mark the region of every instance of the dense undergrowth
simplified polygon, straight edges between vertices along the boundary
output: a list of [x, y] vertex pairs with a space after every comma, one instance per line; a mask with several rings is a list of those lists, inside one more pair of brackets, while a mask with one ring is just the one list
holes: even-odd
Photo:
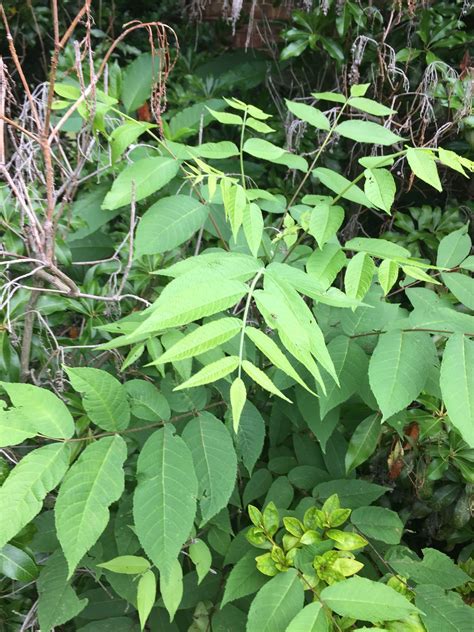
[[[227, 26], [192, 27], [171, 7], [158, 16], [153, 11], [122, 27], [113, 9], [72, 3], [56, 16], [55, 7], [3, 6], [4, 56], [0, 64], [1, 285], [0, 290], [0, 630], [17, 630], [278, 632], [362, 630], [466, 632], [473, 629], [474, 294], [472, 242], [472, 71], [468, 54], [470, 13], [463, 2], [366, 3], [349, 1], [316, 3], [310, 11], [295, 11], [281, 43], [264, 52], [213, 51], [229, 35]], [[31, 29], [16, 33], [19, 18], [32, 21]], [[186, 46], [194, 27], [202, 38]]]

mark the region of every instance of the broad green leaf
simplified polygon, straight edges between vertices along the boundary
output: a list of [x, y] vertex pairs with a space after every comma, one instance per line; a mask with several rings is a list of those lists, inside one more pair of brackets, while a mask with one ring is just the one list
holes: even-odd
[[318, 385], [318, 390], [321, 420], [324, 420], [328, 412], [340, 404], [344, 402], [361, 388], [363, 377], [367, 373], [368, 361], [366, 354], [359, 345], [348, 337], [340, 335], [333, 339], [328, 345], [328, 350], [334, 363], [340, 386], [337, 385], [332, 379], [325, 384], [325, 394], [321, 385]]
[[214, 273], [215, 274], [219, 273], [227, 279], [232, 280], [247, 281], [255, 276], [257, 272], [262, 268], [261, 263], [253, 257], [246, 254], [215, 249], [215, 251], [206, 253], [196, 256], [191, 256], [155, 273], [156, 274], [177, 278], [198, 269], [204, 274]]
[[347, 295], [356, 299], [363, 299], [370, 288], [375, 270], [375, 266], [373, 260], [367, 253], [359, 252], [349, 260], [344, 279], [344, 285]]
[[34, 560], [25, 552], [21, 549], [9, 544], [5, 544], [0, 550], [0, 574], [11, 579], [22, 582], [32, 582], [38, 577], [39, 569]]
[[280, 158], [285, 154], [285, 150], [264, 139], [255, 138], [251, 138], [244, 143], [243, 150], [254, 157], [266, 160], [273, 161]]
[[233, 108], [241, 111], [245, 111], [252, 116], [260, 120], [266, 120], [272, 116], [259, 108], [255, 106], [246, 103], [236, 98], [224, 98], [228, 105]]
[[138, 583], [137, 592], [137, 608], [139, 615], [141, 630], [143, 630], [156, 600], [156, 578], [154, 573], [150, 569], [143, 574]]
[[327, 616], [320, 602], [313, 602], [302, 609], [292, 620], [286, 629], [286, 632], [330, 632], [329, 624]]
[[290, 101], [286, 99], [286, 104], [289, 110], [299, 119], [308, 123], [318, 129], [328, 131], [330, 128], [330, 123], [327, 117], [318, 109], [312, 106], [302, 103]]
[[27, 454], [12, 470], [0, 489], [0, 549], [10, 540], [38, 514], [41, 509], [43, 500], [48, 493], [57, 486], [63, 477], [69, 465], [69, 458], [70, 454], [69, 445], [62, 443], [56, 443], [35, 449]]
[[121, 98], [127, 112], [129, 113], [134, 111], [144, 104], [147, 99], [150, 98], [153, 81], [158, 79], [161, 65], [160, 56], [157, 54], [153, 56], [147, 52], [139, 56], [127, 66], [123, 75]]
[[114, 129], [109, 138], [109, 140], [111, 151], [112, 162], [116, 162], [127, 148], [133, 143], [148, 129], [155, 127], [155, 125], [141, 121], [131, 121], [127, 120], [118, 127]]
[[109, 373], [100, 369], [85, 367], [76, 368], [66, 367], [65, 370], [74, 389], [83, 394], [83, 407], [93, 423], [107, 431], [117, 431], [125, 429], [128, 425], [130, 420], [130, 408], [126, 396], [125, 390], [118, 380]]
[[129, 380], [125, 382], [124, 387], [129, 398], [131, 411], [132, 415], [136, 417], [147, 421], [154, 422], [159, 419], [168, 420], [171, 412], [169, 404], [163, 394], [151, 383], [146, 380]]
[[346, 256], [340, 246], [333, 244], [326, 244], [323, 249], [314, 251], [307, 260], [306, 267], [308, 274], [319, 282], [325, 290], [329, 288], [332, 284], [337, 275], [344, 266], [346, 262]]
[[291, 403], [291, 400], [288, 398], [281, 392], [267, 375], [266, 373], [247, 360], [242, 361], [242, 367], [252, 380], [264, 389], [273, 394]]
[[454, 563], [452, 559], [442, 552], [432, 548], [423, 548], [423, 561], [403, 556], [397, 559], [396, 552], [391, 557], [391, 564], [393, 556], [393, 567], [396, 571], [418, 584], [433, 584], [444, 589], [452, 589], [462, 585], [469, 581], [469, 576], [458, 566]]
[[183, 598], [183, 572], [179, 560], [174, 560], [169, 574], [160, 574], [160, 587], [161, 597], [169, 615], [170, 621], [173, 621], [176, 612]]
[[370, 121], [356, 120], [347, 120], [337, 125], [334, 131], [344, 137], [348, 138], [357, 142], [368, 143], [375, 145], [381, 145], [385, 146], [394, 144], [403, 140], [402, 138], [388, 129], [376, 123]]
[[235, 439], [236, 450], [239, 456], [250, 475], [262, 451], [265, 437], [265, 422], [262, 416], [256, 407], [250, 402], [246, 400], [240, 419], [239, 427]]
[[364, 97], [367, 92], [368, 88], [370, 87], [370, 83], [367, 83], [363, 84], [355, 84], [351, 86], [350, 91], [350, 97]]
[[230, 223], [234, 239], [236, 239], [238, 231], [243, 222], [244, 212], [247, 202], [245, 191], [241, 185], [237, 184], [232, 184], [229, 180], [223, 179], [221, 181], [221, 188], [222, 200], [226, 216]]
[[285, 632], [289, 624], [302, 608], [304, 601], [304, 589], [295, 569], [291, 569], [275, 576], [264, 586], [259, 590], [250, 607], [246, 630], [248, 632]]
[[66, 561], [59, 549], [48, 560], [43, 568], [37, 581], [38, 599], [38, 616], [40, 628], [46, 632], [69, 621], [78, 615], [87, 605], [88, 599], [78, 599], [67, 578], [68, 571]]
[[247, 327], [245, 331], [246, 335], [250, 338], [257, 348], [271, 361], [273, 365], [281, 370], [311, 393], [314, 394], [311, 390], [305, 383], [295, 370], [287, 358], [283, 353], [275, 342], [267, 335], [259, 329], [251, 327]]
[[360, 507], [351, 512], [351, 521], [362, 534], [369, 538], [384, 542], [388, 544], [399, 544], [401, 538], [403, 533], [404, 526], [397, 513], [384, 507], [372, 506], [374, 507]]
[[125, 441], [119, 436], [105, 437], [87, 446], [67, 473], [61, 485], [55, 506], [55, 520], [58, 538], [68, 563], [70, 577], [85, 554], [97, 541], [109, 522], [109, 506], [120, 498], [124, 488], [124, 477], [123, 466], [127, 453]]
[[320, 167], [313, 170], [313, 175], [318, 178], [322, 184], [334, 192], [340, 197], [369, 208], [373, 208], [373, 205], [362, 190], [355, 184], [343, 176], [331, 169]]
[[219, 112], [211, 108], [207, 107], [208, 110], [215, 119], [220, 123], [225, 125], [230, 124], [243, 125], [243, 119], [238, 115], [231, 113], [223, 112]]
[[238, 334], [242, 326], [242, 320], [230, 317], [225, 317], [208, 323], [201, 326], [194, 330], [176, 343], [157, 359], [152, 365], [158, 365], [167, 362], [174, 362], [195, 356], [215, 348], [221, 345], [231, 339]]
[[440, 382], [441, 390], [450, 420], [453, 425], [461, 434], [464, 439], [470, 446], [474, 448], [474, 341], [467, 337], [460, 334], [456, 334], [450, 337], [446, 345], [441, 366]]
[[307, 162], [305, 158], [289, 152], [285, 152], [282, 156], [278, 158], [273, 160], [274, 164], [284, 165], [290, 169], [294, 169], [299, 170], [305, 173], [307, 172], [309, 167]]
[[381, 104], [371, 99], [364, 97], [351, 97], [348, 101], [349, 105], [354, 108], [369, 114], [376, 116], [388, 116], [396, 113], [396, 111]]
[[471, 274], [470, 276], [462, 273], [454, 272], [452, 273], [446, 273], [442, 274], [443, 281], [452, 294], [455, 296], [458, 301], [474, 312], [474, 279]]
[[194, 468], [192, 455], [183, 439], [175, 435], [169, 424], [153, 433], [146, 441], [139, 455], [137, 468], [138, 482], [134, 497], [134, 506], [133, 510], [136, 532], [145, 552], [162, 573], [169, 574], [176, 559], [192, 528], [196, 510], [196, 499], [198, 491], [198, 483]]
[[198, 578], [198, 585], [203, 580], [210, 570], [212, 562], [212, 555], [209, 548], [203, 540], [195, 539], [188, 549], [189, 556], [195, 565]]
[[133, 575], [137, 574], [141, 574], [147, 571], [150, 567], [150, 562], [143, 557], [131, 555], [123, 555], [97, 565], [100, 567], [115, 573], [122, 574], [129, 574]]
[[396, 185], [391, 172], [386, 169], [378, 168], [366, 169], [364, 173], [365, 177], [364, 191], [368, 199], [377, 207], [390, 214], [395, 197], [396, 189]]
[[379, 413], [375, 413], [365, 419], [360, 423], [352, 434], [349, 443], [345, 459], [345, 466], [348, 473], [367, 460], [374, 452], [381, 434], [381, 419]]
[[215, 142], [205, 143], [188, 149], [195, 155], [207, 159], [224, 159], [239, 155], [239, 149], [235, 144], [229, 141], [222, 141], [213, 143]]
[[421, 619], [428, 632], [466, 632], [474, 628], [474, 609], [463, 602], [461, 596], [456, 593], [451, 592], [447, 593], [436, 585], [425, 585], [417, 587], [415, 598], [416, 605], [422, 612]]
[[213, 415], [207, 412], [203, 412], [187, 423], [182, 435], [183, 439], [191, 452], [198, 481], [198, 498], [202, 519], [201, 524], [205, 524], [222, 509], [226, 506], [234, 489], [237, 473], [237, 460], [231, 437], [225, 425]]
[[265, 134], [275, 132], [276, 130], [272, 128], [268, 125], [262, 121], [254, 119], [255, 118], [248, 117], [246, 121], [246, 126], [260, 133]]
[[401, 265], [402, 269], [405, 274], [409, 277], [428, 283], [436, 284], [441, 285], [438, 281], [423, 270], [417, 267], [413, 266], [405, 265]]
[[232, 383], [230, 390], [230, 396], [232, 415], [234, 433], [238, 433], [241, 415], [247, 399], [247, 394], [245, 385], [243, 381], [240, 377], [236, 377]]
[[65, 404], [53, 393], [47, 390], [33, 385], [27, 384], [0, 382], [0, 386], [5, 390], [13, 406], [5, 411], [0, 403], [0, 446], [11, 446], [21, 442], [25, 439], [39, 434], [50, 438], [61, 439], [71, 438], [74, 433], [74, 421]]
[[464, 170], [462, 161], [462, 157], [457, 155], [455, 152], [441, 148], [438, 148], [438, 157], [441, 163], [458, 172], [467, 177], [469, 177]]
[[361, 479], [342, 479], [319, 483], [313, 491], [313, 496], [325, 500], [334, 494], [338, 495], [341, 507], [348, 508], [353, 509], [371, 504], [390, 489]]
[[228, 603], [254, 593], [258, 591], [267, 581], [267, 577], [257, 570], [255, 560], [256, 553], [252, 551], [243, 556], [232, 569], [227, 579], [221, 605], [221, 609]]
[[414, 174], [420, 179], [430, 185], [438, 191], [442, 191], [442, 186], [439, 177], [435, 159], [432, 151], [427, 149], [415, 148], [408, 148], [406, 156], [409, 165]]
[[111, 189], [107, 194], [101, 208], [108, 210], [113, 210], [129, 204], [132, 200], [139, 201], [159, 190], [175, 177], [179, 168], [179, 161], [173, 158], [161, 157], [149, 157], [138, 160], [130, 165], [127, 165], [114, 181]]
[[341, 226], [344, 219], [344, 209], [339, 206], [335, 206], [324, 203], [321, 203], [312, 210], [309, 221], [309, 228], [308, 232], [315, 237], [319, 247], [323, 248], [326, 243], [335, 235]]
[[213, 121], [213, 117], [208, 108], [210, 105], [216, 111], [225, 109], [226, 103], [221, 99], [209, 99], [185, 108], [180, 108], [178, 112], [169, 119], [168, 124], [168, 132], [172, 140], [177, 140], [200, 133], [199, 130], [203, 128]]
[[378, 278], [380, 284], [384, 292], [384, 297], [388, 294], [393, 286], [397, 280], [399, 271], [399, 267], [397, 263], [389, 259], [384, 259], [379, 266], [377, 270]]
[[448, 268], [452, 268], [457, 266], [467, 258], [470, 253], [472, 244], [471, 239], [467, 231], [468, 226], [466, 225], [444, 237], [439, 244], [437, 256], [437, 266]]
[[365, 252], [377, 258], [381, 258], [400, 259], [405, 260], [411, 256], [410, 251], [403, 247], [383, 239], [365, 238], [354, 238], [345, 243], [345, 249], [360, 252]]
[[321, 594], [321, 599], [328, 607], [341, 616], [374, 623], [382, 621], [391, 621], [404, 618], [419, 610], [402, 595], [387, 585], [357, 576], [337, 583], [324, 589]]
[[204, 223], [209, 212], [209, 208], [190, 196], [184, 195], [176, 195], [160, 199], [145, 212], [138, 225], [136, 237], [136, 257], [170, 251], [188, 240]]
[[206, 366], [180, 385], [174, 388], [174, 391], [176, 391], [199, 386], [217, 381], [225, 377], [234, 371], [239, 364], [239, 356], [226, 356]]
[[312, 95], [315, 99], [322, 100], [344, 104], [347, 100], [345, 96], [341, 94], [333, 92], [320, 92], [314, 93], [313, 91]]
[[243, 215], [243, 227], [248, 246], [253, 256], [257, 257], [262, 239], [264, 224], [263, 215], [258, 205], [254, 203], [250, 203], [244, 208]]
[[429, 334], [424, 332], [415, 332], [393, 331], [379, 336], [379, 340], [369, 363], [369, 378], [370, 386], [382, 411], [384, 420], [411, 404], [418, 396], [424, 387], [429, 373], [436, 361], [434, 345]]

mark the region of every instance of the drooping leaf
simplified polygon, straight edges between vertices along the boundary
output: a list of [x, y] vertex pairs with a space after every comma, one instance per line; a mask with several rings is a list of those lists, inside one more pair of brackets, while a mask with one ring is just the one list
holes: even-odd
[[154, 573], [150, 569], [143, 574], [138, 583], [137, 592], [137, 607], [139, 615], [141, 630], [143, 630], [156, 600], [156, 578]]
[[377, 207], [390, 214], [393, 203], [395, 198], [396, 186], [393, 176], [387, 169], [377, 168], [372, 169], [368, 169], [364, 172], [365, 178], [364, 191], [369, 200]]
[[258, 571], [255, 562], [255, 553], [249, 552], [238, 561], [232, 569], [227, 579], [221, 605], [222, 609], [228, 603], [257, 592], [267, 581], [267, 577]]
[[435, 362], [435, 351], [433, 343], [429, 334], [424, 332], [415, 332], [393, 331], [379, 336], [379, 340], [369, 363], [369, 383], [385, 419], [406, 407], [416, 399], [424, 387], [428, 375]]
[[451, 422], [461, 434], [464, 439], [470, 446], [474, 448], [474, 341], [459, 333], [450, 337], [446, 345], [441, 366], [440, 384], [444, 402]]
[[330, 128], [330, 123], [326, 116], [318, 109], [312, 106], [302, 103], [286, 100], [286, 104], [288, 108], [296, 117], [318, 129], [328, 131]]
[[309, 223], [309, 233], [315, 237], [320, 248], [323, 248], [326, 243], [337, 233], [344, 219], [344, 209], [340, 206], [321, 203], [314, 208], [311, 213]]
[[161, 59], [159, 55], [152, 55], [148, 53], [144, 53], [139, 56], [126, 67], [123, 77], [121, 95], [121, 99], [128, 113], [133, 112], [143, 104], [151, 95], [152, 82], [157, 79], [160, 71]]
[[135, 492], [133, 513], [137, 535], [146, 553], [162, 573], [169, 574], [182, 546], [188, 537], [192, 527], [196, 511], [196, 499], [198, 491], [198, 483], [194, 469], [192, 455], [184, 441], [174, 433], [168, 424], [162, 429], [154, 432], [144, 445], [140, 453], [137, 466], [138, 484]]
[[337, 583], [327, 587], [321, 592], [321, 600], [329, 607], [339, 615], [364, 621], [369, 621], [375, 623], [381, 621], [391, 621], [404, 618], [419, 610], [402, 595], [387, 585], [357, 576]]
[[110, 373], [96, 368], [82, 367], [75, 368], [67, 367], [66, 371], [74, 389], [83, 394], [83, 403], [85, 410], [92, 422], [104, 430], [113, 431], [123, 430], [128, 426], [130, 419], [130, 409], [124, 387]]
[[347, 295], [357, 299], [363, 299], [370, 288], [375, 270], [375, 266], [373, 260], [367, 253], [359, 252], [349, 260], [344, 279], [344, 284]]
[[377, 270], [378, 278], [379, 282], [381, 286], [384, 291], [384, 295], [388, 294], [398, 278], [399, 268], [398, 264], [396, 262], [389, 259], [384, 259], [379, 266]]
[[365, 194], [357, 185], [338, 173], [330, 169], [322, 167], [319, 167], [313, 170], [313, 175], [320, 179], [321, 183], [339, 196], [343, 198], [372, 209], [372, 204]]
[[234, 489], [237, 472], [237, 460], [231, 437], [225, 425], [209, 412], [204, 412], [187, 423], [182, 436], [192, 455], [195, 470], [198, 480], [198, 496], [202, 519], [202, 524], [206, 523], [222, 509], [226, 506]]
[[143, 215], [138, 225], [136, 236], [136, 257], [166, 252], [186, 242], [204, 223], [209, 212], [209, 208], [190, 196], [180, 194], [163, 198], [151, 206]]
[[203, 580], [210, 570], [212, 562], [212, 555], [209, 548], [203, 540], [195, 539], [189, 548], [189, 555], [192, 561], [195, 565], [198, 578], [198, 585]]
[[0, 405], [0, 446], [8, 446], [20, 443], [25, 439], [40, 434], [50, 438], [65, 439], [72, 437], [74, 430], [74, 421], [65, 404], [53, 393], [43, 388], [28, 384], [21, 384], [1, 382], [0, 386], [6, 391], [12, 403], [12, 407], [4, 411]]
[[263, 215], [258, 205], [254, 203], [246, 205], [243, 212], [243, 227], [248, 246], [252, 254], [257, 257], [262, 239], [264, 224]]
[[399, 259], [405, 260], [411, 256], [410, 251], [403, 247], [383, 239], [363, 238], [358, 237], [352, 239], [345, 243], [345, 249], [349, 250], [353, 250], [357, 252], [364, 252], [377, 258], [383, 259], [387, 258], [396, 260]]
[[124, 479], [123, 464], [127, 455], [126, 443], [119, 435], [105, 437], [88, 445], [68, 472], [61, 485], [55, 506], [55, 519], [58, 538], [68, 563], [70, 577], [82, 558], [95, 543], [108, 524], [109, 518], [108, 506], [120, 498], [124, 488]]
[[247, 394], [245, 384], [241, 378], [237, 376], [232, 383], [230, 390], [230, 396], [232, 413], [233, 427], [234, 433], [238, 433], [239, 426], [241, 415], [247, 399]]
[[173, 179], [177, 173], [179, 168], [179, 162], [173, 158], [163, 157], [147, 157], [139, 160], [125, 167], [114, 181], [111, 189], [107, 194], [101, 208], [108, 210], [113, 210], [130, 204], [132, 200], [139, 201], [145, 198], [160, 189]]
[[62, 443], [43, 446], [28, 453], [13, 469], [0, 489], [0, 549], [11, 539], [40, 512], [45, 495], [56, 487], [63, 477], [68, 467], [70, 454], [69, 445]]
[[68, 573], [67, 564], [62, 552], [57, 550], [48, 560], [41, 572], [37, 582], [38, 598], [38, 618], [41, 629], [46, 632], [69, 621], [78, 615], [87, 605], [88, 599], [78, 599], [67, 578]]
[[429, 149], [415, 148], [408, 148], [406, 156], [409, 165], [415, 175], [420, 179], [430, 185], [438, 191], [442, 191], [442, 186], [439, 177], [434, 155]]
[[370, 121], [354, 120], [349, 120], [341, 122], [335, 127], [335, 132], [345, 137], [357, 142], [368, 143], [378, 145], [391, 145], [403, 140], [402, 138], [388, 129], [376, 123]]
[[284, 395], [272, 381], [265, 372], [260, 369], [250, 362], [245, 359], [242, 363], [242, 367], [252, 380], [260, 386], [269, 392], [291, 403], [291, 400]]
[[183, 572], [179, 560], [174, 560], [172, 564], [170, 572], [160, 575], [160, 591], [163, 602], [169, 614], [170, 620], [172, 622], [183, 597]]
[[236, 449], [239, 457], [242, 461], [249, 473], [251, 473], [262, 451], [265, 437], [265, 423], [263, 417], [255, 406], [247, 400], [241, 414], [239, 426], [235, 439]]
[[304, 590], [295, 569], [291, 569], [286, 572], [280, 573], [274, 577], [264, 586], [259, 590], [250, 607], [246, 630], [250, 632], [284, 632], [291, 621], [302, 608], [304, 600]]

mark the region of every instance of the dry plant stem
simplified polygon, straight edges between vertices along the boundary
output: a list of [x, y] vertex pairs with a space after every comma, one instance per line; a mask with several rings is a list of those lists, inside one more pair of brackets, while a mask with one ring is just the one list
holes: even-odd
[[[36, 305], [40, 296], [40, 292], [32, 290], [26, 309], [21, 347], [20, 362], [20, 382], [26, 382], [29, 376], [29, 371], [31, 350], [35, 317], [36, 316], [35, 311]], [[41, 280], [37, 282], [39, 288], [43, 287]]]

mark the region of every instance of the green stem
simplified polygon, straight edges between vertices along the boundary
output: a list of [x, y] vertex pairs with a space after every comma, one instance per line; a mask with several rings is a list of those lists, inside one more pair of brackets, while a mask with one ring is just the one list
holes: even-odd
[[255, 276], [249, 288], [243, 316], [243, 323], [241, 333], [239, 349], [239, 360], [238, 377], [241, 378], [243, 356], [244, 346], [245, 332], [247, 320], [251, 302], [255, 288], [260, 278], [264, 272], [266, 268], [262, 268]]

